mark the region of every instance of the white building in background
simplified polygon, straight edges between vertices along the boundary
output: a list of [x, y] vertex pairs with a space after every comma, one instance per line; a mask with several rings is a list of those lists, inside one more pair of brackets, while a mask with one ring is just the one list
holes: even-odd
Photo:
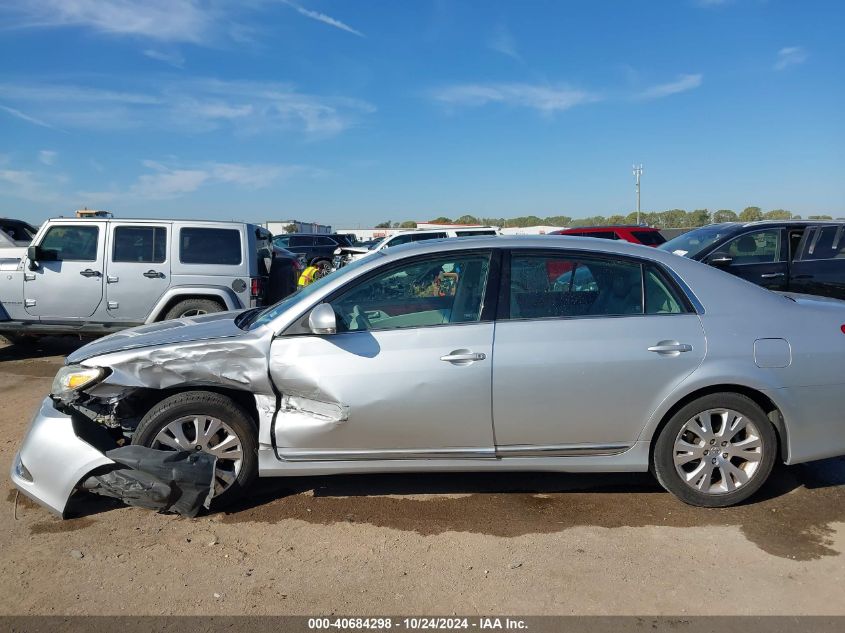
[[417, 222], [416, 229], [410, 228], [347, 228], [339, 229], [335, 232], [342, 234], [351, 234], [355, 236], [358, 241], [367, 241], [375, 239], [381, 239], [398, 233], [416, 230], [449, 229], [492, 228], [499, 231], [499, 227], [491, 227], [487, 225], [475, 224], [440, 223], [428, 222]]
[[290, 230], [287, 228], [293, 226], [296, 230], [292, 232], [301, 233], [309, 233], [328, 234], [332, 233], [332, 227], [329, 225], [324, 225], [317, 223], [302, 222], [297, 220], [289, 220], [285, 221], [267, 221], [262, 224], [274, 235], [281, 235], [285, 234]]
[[509, 227], [500, 229], [500, 233], [504, 235], [542, 235], [551, 233], [555, 231], [569, 228], [565, 226], [550, 226], [540, 225], [542, 226], [518, 227]]

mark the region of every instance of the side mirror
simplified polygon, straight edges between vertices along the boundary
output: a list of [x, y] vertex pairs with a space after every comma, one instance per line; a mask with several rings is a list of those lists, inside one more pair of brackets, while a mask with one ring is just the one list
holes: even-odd
[[40, 247], [36, 245], [30, 245], [27, 249], [27, 256], [29, 268], [30, 270], [34, 270], [38, 268], [38, 263], [42, 258], [42, 251]]
[[709, 264], [718, 267], [724, 267], [728, 266], [732, 263], [733, 259], [731, 256], [724, 252], [717, 252], [708, 257], [707, 262]]
[[336, 316], [333, 308], [328, 303], [322, 303], [312, 309], [308, 319], [309, 327], [312, 333], [321, 335], [330, 334], [335, 334], [337, 331]]

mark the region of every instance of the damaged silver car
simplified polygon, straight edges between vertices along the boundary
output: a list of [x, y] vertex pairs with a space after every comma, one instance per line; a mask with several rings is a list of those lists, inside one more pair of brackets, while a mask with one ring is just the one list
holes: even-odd
[[91, 478], [118, 468], [112, 449], [123, 446], [212, 455], [215, 504], [235, 499], [255, 477], [365, 472], [430, 471], [652, 471], [663, 486], [689, 504], [724, 507], [744, 500], [764, 483], [776, 460], [791, 464], [845, 454], [845, 301], [776, 294], [708, 266], [647, 247], [584, 238], [474, 237], [406, 245], [364, 258], [312, 284], [270, 308], [208, 315], [142, 326], [92, 342], [70, 355], [35, 417], [11, 470], [18, 489], [61, 515], [73, 490], [92, 487]]

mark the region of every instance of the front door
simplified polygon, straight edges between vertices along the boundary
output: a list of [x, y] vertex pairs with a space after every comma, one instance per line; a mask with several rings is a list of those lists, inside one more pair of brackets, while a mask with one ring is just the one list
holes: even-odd
[[563, 456], [616, 452], [632, 445], [661, 401], [702, 362], [705, 352], [705, 340], [700, 320], [673, 282], [655, 265], [624, 258], [574, 254], [513, 251], [503, 315], [496, 325], [493, 376], [493, 410], [497, 452], [503, 457], [536, 455]]
[[111, 223], [111, 254], [106, 273], [106, 289], [107, 309], [109, 316], [118, 321], [143, 323], [154, 306], [170, 285], [170, 260], [168, 250], [168, 225], [144, 224], [122, 225], [118, 223]]
[[[784, 239], [784, 229], [773, 228], [749, 232], [735, 238], [717, 249], [717, 253], [710, 256], [716, 266], [724, 267], [730, 273], [769, 289], [782, 291], [788, 289], [788, 246]], [[719, 263], [720, 259], [729, 261]]]
[[104, 257], [106, 234], [106, 222], [78, 222], [51, 225], [42, 238], [39, 245], [44, 253], [35, 270], [31, 270], [27, 264], [24, 274], [24, 290], [25, 308], [28, 313], [43, 319], [66, 320], [83, 319], [94, 314], [103, 299]]
[[475, 251], [448, 253], [402, 261], [388, 269], [382, 269], [327, 299], [337, 315], [338, 334], [280, 336], [272, 343], [270, 365], [272, 379], [283, 396], [274, 427], [274, 439], [280, 459], [398, 459], [448, 457], [459, 458], [494, 457], [491, 421], [491, 385], [493, 330], [492, 315], [482, 311], [492, 253]]

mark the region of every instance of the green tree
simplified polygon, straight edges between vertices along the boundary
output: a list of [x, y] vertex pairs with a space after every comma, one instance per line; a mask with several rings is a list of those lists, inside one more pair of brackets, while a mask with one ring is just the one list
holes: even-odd
[[763, 215], [761, 209], [755, 206], [749, 206], [744, 209], [739, 215], [739, 220], [743, 222], [749, 222], [758, 221], [763, 219]]
[[713, 223], [734, 222], [738, 220], [738, 216], [734, 211], [727, 209], [722, 209], [714, 212], [713, 217]]
[[543, 224], [554, 226], [568, 226], [572, 222], [572, 218], [568, 216], [562, 215], [557, 215], [553, 216], [550, 216], [543, 219]]
[[296, 233], [297, 231], [297, 225], [294, 223], [289, 223], [284, 227], [284, 231], [289, 234]]
[[828, 215], [811, 215], [807, 217], [810, 220], [833, 220], [832, 216]]
[[391, 222], [392, 221], [388, 220], [387, 221], [376, 224], [374, 228], [391, 228]]
[[480, 224], [479, 219], [474, 216], [470, 215], [462, 215], [455, 220], [455, 224]]
[[786, 210], [779, 209], [775, 209], [768, 212], [763, 215], [764, 219], [771, 220], [788, 220], [793, 218], [792, 213]]
[[417, 228], [417, 224], [415, 221], [407, 220], [408, 221], [403, 221], [399, 226], [399, 228], [409, 229], [413, 229]]
[[687, 211], [680, 209], [673, 209], [659, 213], [659, 220], [661, 228], [679, 228], [684, 227], [687, 223]]
[[698, 227], [706, 225], [710, 223], [710, 212], [706, 209], [698, 209], [688, 213], [687, 224], [692, 227]]
[[441, 216], [431, 221], [431, 223], [438, 224], [448, 224], [452, 223], [452, 220], [447, 217], [443, 216]]
[[617, 214], [608, 217], [606, 222], [610, 225], [623, 225], [627, 223], [626, 217], [622, 215]]

